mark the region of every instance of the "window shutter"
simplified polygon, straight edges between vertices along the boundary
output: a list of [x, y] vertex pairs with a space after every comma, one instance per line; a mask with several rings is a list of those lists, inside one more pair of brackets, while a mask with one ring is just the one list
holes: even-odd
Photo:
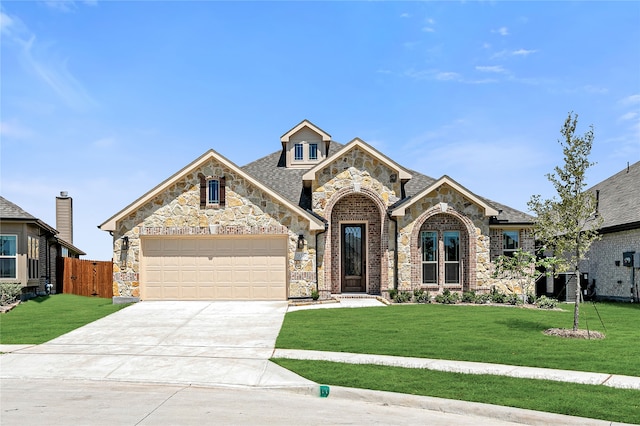
[[225, 207], [226, 199], [226, 179], [223, 175], [219, 180], [219, 203], [220, 207]]
[[206, 207], [207, 199], [207, 184], [205, 176], [203, 174], [199, 174], [200, 182], [200, 205], [201, 209]]

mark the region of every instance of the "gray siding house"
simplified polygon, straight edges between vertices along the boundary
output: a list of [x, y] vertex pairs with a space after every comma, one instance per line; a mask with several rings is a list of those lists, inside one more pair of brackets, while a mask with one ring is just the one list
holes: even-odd
[[0, 196], [0, 283], [19, 283], [23, 289], [23, 295], [27, 297], [45, 293], [47, 282], [51, 284], [53, 292], [62, 292], [62, 283], [57, 276], [57, 262], [60, 257], [77, 257], [86, 254], [72, 244], [72, 200], [65, 192], [56, 198], [57, 223], [65, 230], [64, 234], [27, 212], [17, 205]]

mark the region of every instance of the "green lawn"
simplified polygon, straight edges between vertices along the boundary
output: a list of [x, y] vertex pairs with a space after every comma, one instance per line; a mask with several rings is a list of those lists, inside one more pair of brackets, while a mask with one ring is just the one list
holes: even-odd
[[[304, 310], [288, 313], [276, 343], [277, 348], [335, 351], [484, 362], [640, 376], [640, 305], [599, 303], [596, 310], [592, 304], [581, 304], [581, 327], [604, 332], [607, 338], [601, 340], [577, 340], [543, 335], [543, 330], [555, 327], [566, 328], [572, 325], [573, 305], [562, 305], [562, 311], [487, 306], [439, 305], [394, 305], [383, 308], [333, 309]], [[605, 326], [600, 323], [598, 312]]]
[[55, 295], [35, 298], [19, 305], [9, 312], [0, 315], [0, 344], [40, 344], [115, 312], [127, 306], [126, 304], [114, 305], [111, 299], [88, 297], [66, 294]]
[[323, 384], [379, 390], [509, 406], [575, 416], [630, 423], [640, 423], [640, 392], [636, 390], [615, 389], [603, 386], [587, 385], [487, 375], [471, 375], [416, 369], [410, 369], [370, 365], [358, 365], [284, 359], [273, 359], [274, 362], [311, 380]]

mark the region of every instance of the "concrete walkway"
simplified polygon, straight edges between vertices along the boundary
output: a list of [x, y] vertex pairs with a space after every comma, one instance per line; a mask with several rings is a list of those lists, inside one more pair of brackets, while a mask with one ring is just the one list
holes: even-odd
[[[327, 413], [334, 412], [334, 417], [310, 416], [308, 424], [343, 423], [334, 410], [352, 414], [344, 423], [361, 423], [363, 411], [390, 413], [379, 424], [413, 423], [408, 418], [398, 417], [392, 409], [379, 411], [368, 404], [426, 410], [431, 413], [411, 412], [419, 418], [431, 419], [433, 424], [583, 424], [606, 425], [610, 422], [572, 417], [492, 405], [332, 386], [330, 399], [319, 398], [319, 385], [273, 363], [268, 359], [275, 357], [400, 366], [477, 374], [493, 374], [640, 389], [640, 378], [479, 363], [311, 351], [273, 350], [286, 311], [347, 307], [386, 306], [376, 299], [348, 298], [339, 302], [293, 307], [284, 302], [140, 302], [41, 345], [0, 345], [0, 368], [2, 407], [2, 424], [25, 424], [24, 419], [37, 419], [37, 412], [46, 420], [54, 419], [57, 411], [68, 414], [58, 424], [65, 424], [71, 414], [80, 415], [78, 403], [86, 398], [106, 411], [105, 418], [119, 423], [120, 416], [129, 416], [125, 424], [149, 424], [172, 424], [167, 419], [179, 419], [196, 411], [198, 415], [186, 423], [201, 424], [210, 420], [201, 405], [181, 405], [181, 394], [205, 404], [213, 398], [226, 401], [231, 393], [206, 390], [213, 388], [236, 389], [238, 396], [223, 404], [212, 403], [216, 413], [223, 413], [228, 407], [237, 407], [238, 412], [228, 413], [237, 416], [251, 410], [253, 420], [234, 423], [251, 424], [266, 419], [249, 408], [256, 396], [239, 391], [276, 391], [273, 395], [259, 394], [264, 410], [274, 409], [282, 424], [288, 424], [298, 411], [294, 405], [323, 407], [298, 397], [310, 397], [323, 401]], [[144, 400], [151, 386], [156, 386], [162, 397], [142, 403], [137, 417], [119, 405], [111, 407], [101, 403], [129, 391], [130, 400]], [[40, 388], [48, 402], [34, 406], [28, 397]], [[336, 398], [349, 403], [327, 402]], [[438, 417], [437, 412], [453, 416]]]

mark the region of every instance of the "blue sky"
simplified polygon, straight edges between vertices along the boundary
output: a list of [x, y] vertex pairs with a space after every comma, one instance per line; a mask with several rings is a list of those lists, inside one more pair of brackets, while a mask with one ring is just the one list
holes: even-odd
[[95, 2], [1, 2], [0, 194], [55, 227], [55, 197], [64, 189], [74, 198], [74, 243], [92, 259], [110, 260], [112, 238], [96, 226], [212, 147], [240, 166], [280, 149], [279, 136], [306, 118], [344, 144], [358, 136], [402, 165], [436, 178], [446, 174], [477, 194], [524, 211], [532, 194], [551, 197], [554, 190], [544, 175], [563, 162], [558, 131], [571, 110], [579, 115], [579, 134], [594, 126], [595, 138], [591, 159], [598, 164], [588, 171], [590, 186], [640, 160], [640, 2]]

